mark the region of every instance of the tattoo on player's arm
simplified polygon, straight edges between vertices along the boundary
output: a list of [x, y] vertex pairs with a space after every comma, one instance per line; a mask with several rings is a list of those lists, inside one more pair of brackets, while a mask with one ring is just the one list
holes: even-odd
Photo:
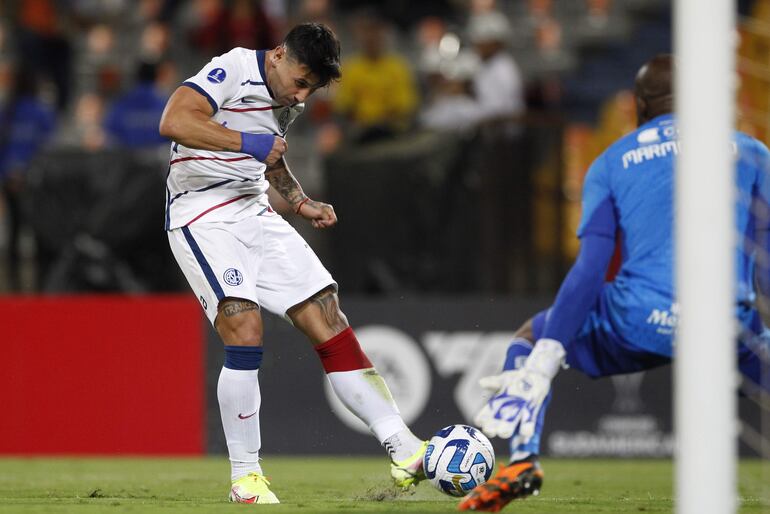
[[310, 300], [319, 307], [324, 318], [330, 328], [338, 332], [340, 332], [348, 327], [348, 321], [340, 309], [336, 292], [327, 289], [313, 296]]
[[259, 309], [258, 305], [252, 302], [246, 301], [227, 301], [221, 308], [221, 313], [226, 317], [231, 317], [244, 312], [248, 311], [257, 310]]
[[266, 174], [266, 177], [273, 188], [293, 207], [306, 198], [301, 186], [287, 167], [284, 165], [271, 168]]

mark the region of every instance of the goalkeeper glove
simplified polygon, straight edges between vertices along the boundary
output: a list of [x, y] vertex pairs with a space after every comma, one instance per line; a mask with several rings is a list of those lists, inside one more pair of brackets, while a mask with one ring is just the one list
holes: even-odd
[[475, 422], [488, 437], [514, 438], [514, 446], [528, 443], [534, 434], [538, 417], [550, 389], [551, 381], [563, 364], [566, 353], [561, 343], [552, 339], [541, 339], [537, 343], [523, 366], [518, 369], [506, 371], [498, 375], [485, 377], [480, 380], [480, 386], [495, 392], [475, 418]]

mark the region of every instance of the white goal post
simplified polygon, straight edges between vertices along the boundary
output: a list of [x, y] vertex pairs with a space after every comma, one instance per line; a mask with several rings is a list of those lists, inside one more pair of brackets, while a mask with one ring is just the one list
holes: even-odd
[[737, 370], [733, 313], [734, 297], [734, 174], [731, 170], [734, 164], [729, 145], [733, 129], [734, 101], [735, 3], [728, 0], [675, 0], [676, 108], [682, 150], [677, 159], [675, 207], [676, 284], [680, 315], [675, 347], [674, 384], [675, 426], [677, 446], [675, 455], [676, 511], [680, 514], [728, 514], [736, 511], [737, 411]]

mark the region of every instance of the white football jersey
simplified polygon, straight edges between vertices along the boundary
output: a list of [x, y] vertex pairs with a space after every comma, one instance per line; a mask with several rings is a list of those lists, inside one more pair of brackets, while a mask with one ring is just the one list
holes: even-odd
[[[235, 221], [260, 213], [269, 207], [266, 192], [269, 185], [264, 176], [266, 166], [248, 154], [237, 152], [197, 150], [172, 142], [166, 185], [166, 230], [189, 225], [194, 222]], [[304, 103], [285, 108], [274, 101], [266, 80], [265, 65], [265, 51], [236, 48], [213, 59], [197, 74], [182, 84], [205, 96], [214, 111], [213, 120], [228, 128], [242, 132], [272, 134], [284, 137], [289, 126], [304, 109]]]

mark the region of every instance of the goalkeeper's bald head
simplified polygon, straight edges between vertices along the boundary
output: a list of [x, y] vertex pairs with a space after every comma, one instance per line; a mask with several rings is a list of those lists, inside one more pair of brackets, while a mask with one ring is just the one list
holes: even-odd
[[635, 77], [634, 93], [636, 101], [637, 122], [639, 126], [660, 115], [673, 112], [673, 85], [674, 63], [673, 56], [669, 54], [658, 54], [642, 66]]

